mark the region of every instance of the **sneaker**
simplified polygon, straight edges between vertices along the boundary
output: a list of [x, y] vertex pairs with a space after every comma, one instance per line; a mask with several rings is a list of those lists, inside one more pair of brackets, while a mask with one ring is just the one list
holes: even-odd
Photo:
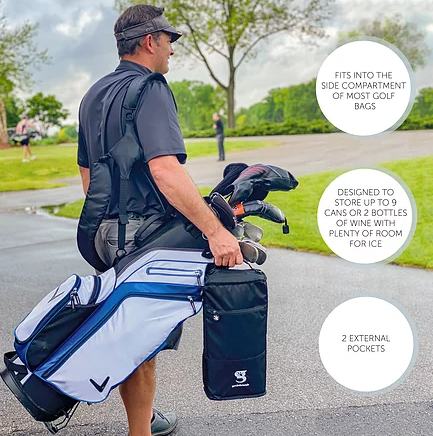
[[24, 163], [30, 162], [29, 159], [23, 159], [22, 162], [26, 162]]
[[36, 159], [36, 156], [34, 155], [32, 155], [31, 158], [32, 161]]
[[168, 435], [173, 432], [176, 427], [178, 422], [176, 414], [173, 412], [166, 412], [163, 414], [156, 409], [153, 409], [154, 414], [153, 418], [151, 422], [151, 432], [152, 436], [163, 436]]

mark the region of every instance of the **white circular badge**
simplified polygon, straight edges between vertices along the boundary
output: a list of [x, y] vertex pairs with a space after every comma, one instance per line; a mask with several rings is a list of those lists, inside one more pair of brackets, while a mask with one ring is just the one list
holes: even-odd
[[318, 208], [318, 226], [322, 237], [330, 249], [338, 256], [351, 262], [363, 264], [371, 264], [383, 261], [390, 261], [405, 249], [413, 235], [416, 225], [416, 208], [412, 195], [407, 187], [403, 187], [401, 183], [388, 173], [375, 169], [356, 169], [345, 173], [336, 178], [326, 189], [320, 200]]
[[318, 103], [325, 117], [337, 128], [349, 134], [360, 136], [369, 136], [396, 129], [404, 120], [410, 111], [414, 98], [411, 81], [413, 75], [410, 65], [405, 57], [398, 49], [384, 41], [374, 38], [369, 38], [373, 40], [352, 41], [338, 48], [329, 55], [323, 63], [317, 76], [316, 91]]
[[352, 390], [365, 393], [380, 391], [402, 381], [409, 374], [409, 368], [413, 365], [416, 355], [415, 333], [405, 315], [395, 306], [389, 302], [375, 297], [360, 297], [346, 301], [333, 310], [326, 319], [321, 330], [319, 340], [319, 350], [322, 363], [329, 374], [340, 384]]

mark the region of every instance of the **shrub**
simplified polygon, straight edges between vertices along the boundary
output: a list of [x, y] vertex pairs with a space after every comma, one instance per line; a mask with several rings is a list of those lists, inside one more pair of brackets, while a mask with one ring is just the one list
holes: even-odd
[[[274, 123], [263, 123], [255, 126], [243, 125], [237, 127], [233, 129], [229, 128], [225, 128], [225, 135], [228, 137], [255, 136], [289, 135], [294, 134], [328, 133], [339, 131], [335, 127], [326, 120], [319, 119], [308, 122], [309, 121], [296, 121], [288, 120], [280, 124]], [[188, 131], [184, 132], [184, 138], [204, 138], [213, 137], [215, 134], [213, 130], [203, 130], [201, 131]]]
[[410, 116], [406, 118], [406, 119], [398, 129], [399, 130], [416, 130], [433, 129], [433, 116], [422, 118], [420, 116], [414, 115], [416, 116]]
[[63, 127], [59, 132], [57, 136], [57, 139], [58, 143], [69, 143], [76, 142], [77, 140], [77, 138], [72, 137], [67, 134], [67, 127]]
[[41, 140], [37, 141], [37, 144], [40, 145], [56, 145], [59, 143], [57, 137], [58, 136], [53, 136], [49, 137], [43, 138]]

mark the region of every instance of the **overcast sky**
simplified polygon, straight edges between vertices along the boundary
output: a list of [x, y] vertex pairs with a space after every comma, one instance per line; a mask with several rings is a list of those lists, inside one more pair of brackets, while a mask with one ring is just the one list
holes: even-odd
[[[30, 91], [31, 94], [41, 91], [46, 94], [54, 94], [71, 111], [70, 122], [76, 122], [79, 102], [89, 87], [102, 76], [116, 68], [118, 61], [115, 41], [113, 35], [113, 26], [118, 14], [113, 8], [114, 0], [1, 0], [3, 12], [9, 24], [14, 25], [26, 20], [39, 23], [37, 42], [39, 49], [48, 49], [52, 59], [51, 64], [44, 66], [33, 75], [37, 82]], [[433, 86], [433, 0], [336, 0], [333, 18], [326, 27], [329, 38], [324, 40], [316, 47], [309, 47], [286, 35], [278, 35], [262, 45], [256, 59], [242, 65], [237, 74], [237, 85], [236, 94], [237, 108], [250, 106], [265, 97], [269, 89], [302, 83], [316, 77], [321, 64], [335, 46], [337, 31], [346, 31], [357, 27], [361, 19], [372, 19], [381, 14], [387, 15], [399, 13], [408, 21], [414, 22], [427, 31], [427, 41], [432, 51], [426, 67], [415, 73], [416, 87]], [[178, 60], [171, 63], [171, 72], [166, 76], [169, 82], [187, 79], [213, 83], [205, 67]], [[211, 60], [218, 76], [226, 83], [226, 64], [216, 57]]]

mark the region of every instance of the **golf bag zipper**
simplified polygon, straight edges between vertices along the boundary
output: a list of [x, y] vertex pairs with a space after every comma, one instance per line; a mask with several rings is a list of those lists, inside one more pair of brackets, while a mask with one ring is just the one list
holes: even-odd
[[53, 317], [57, 315], [70, 300], [72, 304], [74, 298], [79, 300], [78, 294], [78, 290], [81, 285], [81, 278], [76, 275], [75, 283], [70, 291], [49, 311], [39, 322], [30, 336], [23, 341], [20, 341], [17, 337], [15, 332], [15, 340], [17, 344], [22, 345], [31, 342], [39, 333]]
[[146, 268], [146, 274], [149, 275], [170, 276], [183, 277], [190, 277], [194, 275], [197, 277], [198, 284], [201, 285], [200, 280], [202, 273], [200, 270], [187, 270], [180, 268], [157, 267], [151, 266]]
[[120, 300], [116, 304], [110, 311], [93, 326], [93, 328], [71, 347], [61, 359], [52, 367], [41, 375], [43, 379], [47, 379], [59, 369], [81, 346], [83, 344], [101, 328], [112, 316], [126, 299], [133, 297], [152, 298], [156, 298], [170, 300], [176, 300], [180, 301], [184, 300], [188, 300], [190, 303], [195, 315], [197, 312], [194, 301], [201, 301], [201, 296], [196, 294], [196, 296], [177, 294], [163, 294], [151, 293], [147, 294], [139, 293], [132, 293], [125, 296]]

